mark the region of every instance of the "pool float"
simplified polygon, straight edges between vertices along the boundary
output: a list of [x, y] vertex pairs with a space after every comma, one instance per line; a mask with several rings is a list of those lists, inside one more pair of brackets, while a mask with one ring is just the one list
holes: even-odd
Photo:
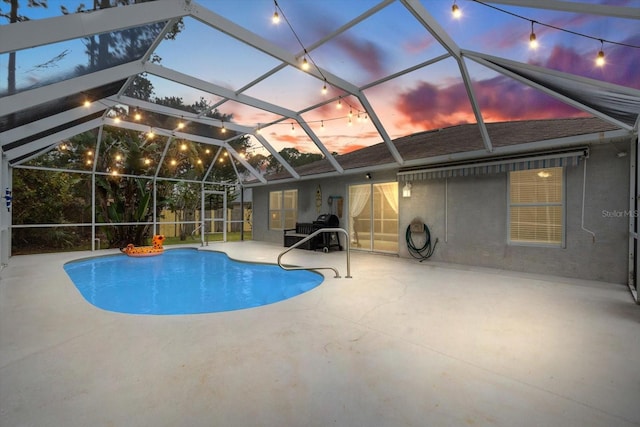
[[125, 248], [120, 249], [123, 253], [131, 257], [143, 257], [156, 256], [161, 254], [164, 252], [163, 243], [165, 239], [165, 235], [154, 235], [152, 241], [154, 246], [143, 246], [137, 247], [132, 244], [128, 244]]

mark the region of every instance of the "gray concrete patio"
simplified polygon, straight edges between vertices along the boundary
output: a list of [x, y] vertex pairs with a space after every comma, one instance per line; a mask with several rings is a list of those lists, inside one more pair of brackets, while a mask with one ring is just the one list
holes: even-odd
[[[128, 315], [103, 311], [85, 301], [62, 269], [63, 263], [77, 258], [115, 252], [103, 251], [14, 257], [0, 275], [0, 426], [394, 426], [640, 426], [640, 311], [624, 285], [438, 264], [363, 253], [352, 253], [352, 278], [337, 278], [327, 271], [325, 282], [314, 290], [285, 301], [253, 309], [201, 315], [169, 316]], [[204, 249], [223, 250], [235, 258], [272, 263], [283, 248], [264, 242], [214, 243]], [[345, 274], [345, 252], [291, 251], [284, 262], [301, 265], [332, 265]]]

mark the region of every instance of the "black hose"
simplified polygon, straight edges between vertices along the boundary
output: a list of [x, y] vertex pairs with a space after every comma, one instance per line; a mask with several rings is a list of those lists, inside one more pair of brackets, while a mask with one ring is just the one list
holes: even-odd
[[438, 242], [437, 237], [432, 247], [431, 242], [431, 238], [429, 229], [427, 225], [423, 224], [424, 231], [425, 235], [425, 241], [422, 247], [418, 248], [415, 244], [412, 237], [411, 226], [409, 225], [406, 230], [406, 240], [410, 255], [421, 262], [431, 257], [434, 252]]

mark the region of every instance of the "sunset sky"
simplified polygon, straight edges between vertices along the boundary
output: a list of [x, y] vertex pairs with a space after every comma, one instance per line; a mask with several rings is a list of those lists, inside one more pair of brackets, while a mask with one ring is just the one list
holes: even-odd
[[[391, 139], [417, 132], [476, 121], [456, 61], [448, 58], [379, 84], [367, 87], [379, 80], [445, 54], [445, 50], [400, 2], [396, 0], [367, 19], [315, 49], [308, 49], [308, 58], [320, 68], [361, 88]], [[608, 43], [615, 42], [640, 46], [640, 26], [636, 20], [532, 9], [495, 4], [502, 11], [474, 1], [457, 0], [463, 16], [459, 19], [452, 18], [450, 0], [422, 0], [422, 5], [461, 48], [512, 60], [534, 64], [640, 90], [640, 49]], [[278, 5], [296, 33], [282, 20], [277, 26], [270, 21], [275, 9], [273, 0], [199, 0], [199, 4], [291, 53], [300, 53], [303, 49], [297, 39], [307, 48], [377, 4], [375, 0], [278, 0]], [[161, 65], [236, 91], [270, 71], [281, 62], [192, 18], [184, 18], [185, 27], [175, 40], [164, 40], [154, 52], [162, 58]], [[529, 119], [571, 117], [585, 114], [542, 93], [467, 59], [467, 65], [485, 122]], [[382, 138], [356, 98], [345, 96], [340, 110], [334, 102], [301, 114], [329, 150], [342, 153], [380, 142]], [[345, 93], [330, 86], [328, 95], [321, 94], [323, 82], [294, 67], [288, 66], [243, 91], [249, 96], [298, 111]], [[61, 73], [87, 61], [81, 39], [18, 53], [18, 79], [27, 86], [51, 73]], [[317, 152], [315, 145], [297, 124], [289, 119], [263, 129], [262, 134], [277, 150], [293, 146], [304, 152]], [[225, 102], [218, 107], [219, 112], [233, 114], [233, 122], [254, 127], [277, 120], [279, 116], [233, 102]], [[222, 98], [152, 76], [146, 76], [153, 82], [156, 97], [179, 96], [188, 104], [203, 97], [213, 104]], [[76, 2], [49, 0], [48, 10], [24, 8], [20, 11], [33, 19], [60, 15], [60, 4], [74, 10]], [[640, 0], [603, 0], [582, 2], [639, 8]], [[57, 51], [66, 52], [64, 59], [51, 68], [36, 67]], [[0, 58], [0, 89], [6, 89], [7, 54]], [[601, 47], [600, 39], [604, 40], [605, 67], [596, 67], [594, 60]], [[539, 45], [535, 51], [528, 46], [532, 20]], [[8, 6], [3, 4], [0, 8], [5, 12]]]

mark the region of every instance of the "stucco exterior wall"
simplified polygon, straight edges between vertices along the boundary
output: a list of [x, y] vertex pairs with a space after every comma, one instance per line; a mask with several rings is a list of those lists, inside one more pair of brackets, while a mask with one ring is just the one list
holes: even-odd
[[[618, 157], [616, 149], [611, 145], [596, 145], [591, 148], [590, 156], [586, 163], [586, 181], [584, 207], [584, 230], [582, 220], [584, 162], [565, 168], [566, 216], [565, 247], [522, 246], [508, 243], [508, 174], [501, 174], [420, 181], [412, 182], [412, 196], [404, 199], [399, 185], [399, 257], [410, 257], [405, 240], [406, 228], [415, 217], [419, 217], [430, 229], [433, 240], [438, 239], [437, 248], [430, 260], [470, 265], [622, 283], [627, 283], [628, 247], [628, 223], [629, 207], [629, 157]], [[334, 213], [326, 202], [330, 195], [344, 197], [344, 207], [340, 222], [341, 227], [348, 228], [348, 185], [371, 182], [396, 181], [397, 170], [373, 173], [372, 181], [367, 181], [362, 174], [260, 187], [254, 189], [254, 239], [279, 243], [283, 240], [281, 230], [268, 230], [268, 203], [269, 191], [298, 188], [299, 202], [298, 218], [300, 222], [314, 221], [318, 215], [315, 204], [316, 187], [321, 186], [323, 203], [319, 213]]]
[[[508, 244], [508, 174], [444, 179], [414, 182], [410, 199], [400, 199], [400, 227], [404, 231], [414, 217], [421, 217], [431, 230], [432, 239], [439, 238], [438, 244], [432, 260], [537, 273], [545, 273], [570, 277], [627, 283], [629, 191], [629, 157], [617, 157], [617, 152], [609, 145], [592, 147], [590, 157], [586, 161], [586, 181], [584, 211], [584, 231], [582, 221], [583, 180], [585, 161], [565, 168], [566, 212], [566, 234], [564, 247], [545, 247]], [[400, 245], [400, 256], [409, 256], [406, 245]]]

